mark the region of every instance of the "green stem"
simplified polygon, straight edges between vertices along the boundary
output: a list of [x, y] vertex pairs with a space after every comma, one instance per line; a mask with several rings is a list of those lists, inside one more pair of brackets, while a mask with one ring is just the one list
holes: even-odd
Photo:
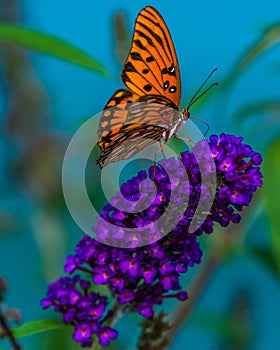
[[102, 348], [102, 347], [99, 343], [97, 339], [96, 342], [93, 344], [92, 349], [93, 350], [101, 350]]
[[[121, 309], [120, 306], [120, 305], [116, 300], [112, 308], [113, 310], [113, 315], [106, 320], [105, 324], [110, 327], [113, 327], [122, 316], [124, 316], [124, 314]], [[93, 350], [98, 350], [102, 349], [102, 347], [99, 343], [97, 339], [96, 338], [96, 342], [93, 344], [92, 349]]]

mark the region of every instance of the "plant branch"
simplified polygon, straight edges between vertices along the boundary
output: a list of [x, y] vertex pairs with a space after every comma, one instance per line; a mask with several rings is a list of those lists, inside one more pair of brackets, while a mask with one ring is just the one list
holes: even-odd
[[14, 350], [21, 350], [21, 347], [17, 342], [7, 322], [3, 312], [2, 311], [1, 307], [0, 310], [0, 321], [1, 331], [4, 336], [5, 337], [9, 338], [10, 341]]

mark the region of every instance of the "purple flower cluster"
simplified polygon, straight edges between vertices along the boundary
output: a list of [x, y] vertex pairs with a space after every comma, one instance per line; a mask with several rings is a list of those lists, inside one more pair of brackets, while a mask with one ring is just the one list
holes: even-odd
[[103, 324], [112, 314], [112, 310], [106, 310], [108, 302], [106, 297], [94, 292], [89, 291], [90, 285], [89, 281], [80, 279], [79, 274], [71, 278], [69, 277], [63, 277], [52, 283], [48, 287], [47, 298], [42, 300], [41, 304], [44, 309], [52, 305], [56, 311], [62, 314], [63, 323], [72, 324], [75, 328], [73, 335], [74, 340], [81, 343], [82, 347], [90, 347], [93, 342], [92, 338], [93, 334], [97, 335], [102, 346], [106, 346], [110, 344], [110, 339], [115, 339], [119, 335], [117, 331]]
[[156, 304], [161, 304], [165, 295], [171, 290], [177, 291], [173, 296], [184, 301], [187, 297], [186, 293], [182, 291], [179, 282], [179, 274], [186, 272], [187, 268], [199, 262], [202, 254], [194, 234], [179, 240], [175, 239], [166, 239], [144, 247], [129, 249], [123, 249], [107, 246], [97, 241], [86, 235], [76, 247], [76, 254], [67, 257], [65, 267], [65, 272], [72, 273], [75, 271], [87, 271], [91, 276], [93, 282], [98, 285], [103, 284], [107, 285], [120, 305], [129, 304], [131, 311], [136, 310], [144, 317], [151, 317], [153, 314], [153, 306]]
[[262, 162], [262, 157], [260, 153], [254, 152], [249, 145], [242, 143], [243, 137], [236, 137], [232, 135], [221, 134], [220, 139], [215, 135], [211, 135], [209, 143], [211, 152], [216, 164], [218, 182], [217, 187], [217, 191], [213, 205], [208, 220], [212, 220], [217, 222], [223, 227], [228, 226], [229, 222], [239, 223], [241, 218], [235, 211], [241, 211], [244, 206], [248, 206], [252, 200], [253, 194], [257, 188], [262, 186], [262, 174], [259, 166]]
[[[95, 285], [107, 285], [113, 297], [124, 312], [136, 311], [146, 318], [154, 316], [154, 306], [162, 303], [165, 298], [174, 297], [182, 301], [187, 299], [187, 293], [182, 290], [179, 281], [180, 274], [185, 273], [188, 268], [200, 262], [202, 253], [196, 238], [204, 232], [210, 234], [213, 230], [213, 223], [217, 222], [222, 226], [227, 226], [231, 222], [236, 223], [240, 222], [240, 215], [236, 213], [249, 204], [257, 187], [262, 185], [260, 167], [262, 157], [243, 142], [243, 138], [222, 134], [219, 139], [216, 135], [211, 136], [209, 142], [203, 141], [196, 144], [192, 151], [182, 152], [180, 161], [173, 158], [161, 161], [154, 175], [154, 166], [149, 169], [148, 174], [144, 171], [121, 186], [121, 190], [104, 209], [94, 231], [98, 241], [86, 235], [77, 245], [75, 254], [67, 257], [64, 271], [69, 274], [85, 272]], [[53, 305], [55, 310], [62, 313], [64, 322], [75, 324], [74, 339], [84, 346], [90, 344], [92, 334], [97, 334], [101, 345], [109, 345], [109, 338], [114, 339], [117, 335], [116, 331], [104, 324], [105, 320], [114, 316], [111, 309], [104, 315], [108, 299], [92, 292], [88, 293], [89, 284], [82, 280], [78, 283], [79, 277], [72, 278], [62, 278], [49, 286], [47, 297], [41, 304], [45, 307]], [[201, 219], [199, 227], [191, 234], [190, 227], [200, 201], [208, 201], [212, 192], [215, 200], [211, 202], [208, 215]], [[168, 209], [172, 200], [175, 204], [164, 222], [164, 226], [170, 228], [167, 235], [161, 233], [163, 228], [157, 224]], [[152, 194], [153, 198], [149, 206], [137, 212], [137, 208], [142, 207], [140, 202], [144, 197], [144, 204], [148, 202]], [[141, 230], [136, 234], [132, 233], [135, 228], [145, 229], [149, 228], [142, 238]], [[99, 241], [109, 239], [113, 246], [105, 245]], [[130, 244], [130, 248], [119, 248], [123, 240], [126, 247]], [[200, 170], [201, 164], [204, 170], [203, 178]], [[209, 181], [214, 173], [216, 181]], [[144, 182], [149, 177], [154, 182]], [[127, 235], [127, 228], [131, 228], [131, 233]]]
[[[196, 235], [213, 232], [213, 223], [217, 222], [224, 227], [228, 226], [230, 222], [239, 223], [241, 218], [237, 211], [241, 211], [244, 206], [248, 206], [257, 187], [262, 185], [262, 176], [259, 166], [262, 161], [261, 155], [253, 151], [251, 147], [243, 143], [243, 138], [221, 133], [220, 138], [216, 135], [212, 135], [209, 141], [203, 140], [197, 143], [191, 151], [182, 152], [180, 161], [173, 158], [161, 160], [154, 175], [154, 166], [150, 167], [148, 173], [143, 171], [122, 185], [120, 191], [110, 200], [111, 204], [105, 206], [103, 211], [97, 219], [97, 224], [94, 228], [94, 237], [101, 241], [117, 247], [137, 247], [157, 241], [167, 233], [171, 233], [177, 236], [181, 233], [189, 233], [189, 228], [194, 218], [200, 223], [196, 227]], [[200, 213], [196, 211], [199, 203], [210, 201], [209, 214], [199, 222]], [[152, 202], [147, 209], [141, 210], [141, 204], [150, 203], [152, 198]], [[168, 213], [163, 221], [160, 220], [162, 215]], [[146, 180], [147, 178], [152, 179], [154, 184]], [[172, 194], [173, 205], [170, 204]], [[136, 233], [134, 228], [139, 228]]]

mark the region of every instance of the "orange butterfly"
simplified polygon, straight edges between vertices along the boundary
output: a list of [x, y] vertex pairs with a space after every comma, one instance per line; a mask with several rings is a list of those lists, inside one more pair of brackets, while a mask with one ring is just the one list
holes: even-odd
[[182, 113], [178, 113], [181, 97], [181, 86], [179, 66], [174, 46], [168, 28], [160, 14], [154, 7], [146, 6], [138, 15], [136, 20], [131, 48], [121, 74], [121, 79], [127, 88], [117, 90], [107, 103], [100, 119], [98, 130], [98, 143], [101, 150], [101, 154], [97, 161], [101, 168], [109, 163], [129, 158], [138, 152], [161, 140], [165, 143], [172, 137], [180, 138], [176, 135], [185, 120], [191, 117], [187, 108], [183, 108]]

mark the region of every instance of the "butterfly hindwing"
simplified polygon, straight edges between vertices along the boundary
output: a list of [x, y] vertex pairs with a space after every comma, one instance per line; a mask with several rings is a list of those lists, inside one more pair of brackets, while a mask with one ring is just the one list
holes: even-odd
[[106, 136], [108, 139], [108, 134], [113, 135], [117, 134], [121, 127], [127, 120], [127, 113], [126, 104], [134, 102], [139, 98], [136, 94], [132, 92], [127, 89], [118, 89], [114, 94], [107, 103], [103, 111], [99, 122], [98, 133], [99, 145], [102, 151], [103, 151], [106, 146], [103, 141]]
[[[135, 103], [127, 102], [127, 99], [116, 105], [110, 100], [107, 105], [111, 105], [111, 107], [104, 110], [100, 122], [100, 126], [99, 130], [102, 130], [99, 139], [99, 143], [102, 153], [98, 160], [101, 168], [110, 162], [115, 162], [121, 159], [127, 159], [144, 149], [159, 141], [165, 135], [167, 135], [172, 126], [178, 122], [179, 118], [179, 112], [175, 110], [173, 104], [167, 99], [163, 97], [149, 95], [142, 99], [138, 99]], [[110, 121], [110, 128], [105, 129]], [[120, 90], [115, 94], [119, 95]]]

